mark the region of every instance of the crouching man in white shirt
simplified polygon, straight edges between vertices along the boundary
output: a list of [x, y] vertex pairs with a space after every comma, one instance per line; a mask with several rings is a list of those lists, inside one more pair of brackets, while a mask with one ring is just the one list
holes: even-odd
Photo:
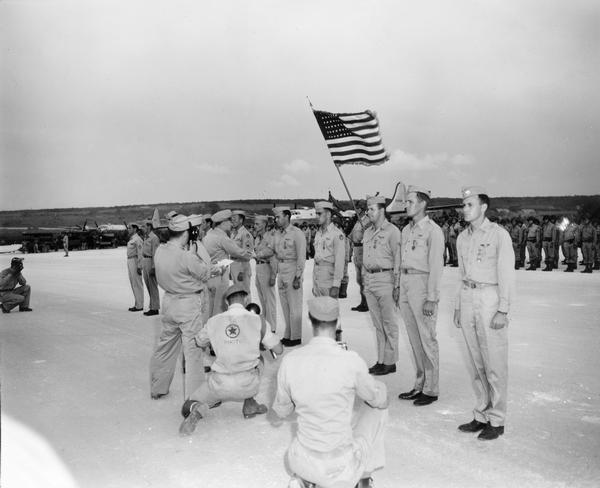
[[[309, 317], [313, 327], [313, 337], [309, 344], [286, 355], [283, 359], [278, 373], [277, 392], [272, 409], [281, 417], [287, 417], [295, 410], [298, 416], [298, 431], [287, 452], [288, 461], [294, 476], [289, 486], [296, 487], [348, 488], [373, 486], [371, 475], [374, 471], [384, 466], [384, 429], [387, 418], [387, 393], [386, 386], [372, 377], [365, 362], [357, 353], [343, 349], [334, 339], [339, 312], [338, 300], [328, 297], [316, 297], [308, 301]], [[357, 395], [361, 401], [357, 411], [352, 412]]]

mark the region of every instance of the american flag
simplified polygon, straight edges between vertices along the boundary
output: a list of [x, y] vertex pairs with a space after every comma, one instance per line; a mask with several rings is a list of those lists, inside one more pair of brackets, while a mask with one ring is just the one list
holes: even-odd
[[324, 111], [312, 110], [324, 137], [333, 160], [336, 165], [350, 164], [373, 165], [381, 165], [390, 158], [385, 150], [380, 133], [378, 120], [372, 112], [368, 111], [353, 113], [336, 114]]

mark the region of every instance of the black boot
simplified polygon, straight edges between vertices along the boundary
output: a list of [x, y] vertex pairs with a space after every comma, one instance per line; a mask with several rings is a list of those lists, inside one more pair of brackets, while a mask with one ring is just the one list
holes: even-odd
[[338, 298], [341, 299], [347, 298], [347, 291], [348, 283], [341, 283], [339, 290]]
[[574, 266], [570, 263], [568, 263], [567, 268], [563, 271], [566, 272], [573, 272], [574, 270]]
[[580, 272], [582, 273], [592, 273], [592, 268], [590, 264], [586, 264], [585, 269]]
[[366, 299], [363, 293], [361, 293], [361, 301], [359, 305], [351, 308], [352, 311], [365, 312], [367, 312], [369, 309], [367, 304]]
[[595, 266], [594, 264], [593, 270], [600, 270], [600, 261], [596, 261]]

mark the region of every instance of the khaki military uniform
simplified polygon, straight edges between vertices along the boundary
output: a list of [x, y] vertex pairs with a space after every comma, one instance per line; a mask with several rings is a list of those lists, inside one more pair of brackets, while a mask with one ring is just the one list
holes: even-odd
[[31, 289], [21, 272], [15, 276], [12, 271], [12, 268], [8, 268], [0, 272], [0, 302], [5, 310], [9, 311], [17, 306], [21, 309], [29, 308], [31, 293]]
[[523, 262], [521, 260], [521, 250], [522, 244], [524, 237], [524, 229], [522, 224], [516, 224], [512, 229], [510, 233], [512, 242], [513, 250], [515, 257], [515, 268], [517, 269], [523, 266]]
[[[250, 291], [251, 287], [251, 275], [252, 275], [250, 262], [248, 260], [236, 258], [230, 266], [231, 279], [234, 283], [239, 282], [243, 282], [248, 292], [249, 299], [251, 300], [251, 295]], [[232, 232], [231, 238], [239, 247], [251, 254], [254, 248], [254, 239], [251, 233], [242, 225], [242, 226]]]
[[363, 270], [364, 292], [377, 337], [377, 362], [389, 365], [396, 363], [398, 359], [398, 327], [393, 296], [394, 287], [399, 286], [400, 250], [400, 244], [401, 238], [399, 229], [388, 221], [384, 222], [377, 230], [373, 226], [365, 230], [363, 241]]
[[444, 237], [441, 228], [427, 216], [416, 223], [407, 224], [403, 229], [401, 235], [401, 249], [400, 310], [404, 321], [411, 346], [416, 370], [416, 377], [414, 389], [427, 395], [437, 397], [439, 393], [439, 349], [436, 334], [437, 311], [430, 317], [423, 315], [423, 307], [426, 301], [439, 302], [439, 290], [444, 264]]
[[581, 227], [580, 236], [581, 242], [581, 246], [583, 258], [584, 266], [592, 268], [594, 264], [594, 251], [597, 241], [597, 235], [596, 230], [592, 224], [588, 224]]
[[533, 223], [527, 230], [527, 250], [529, 257], [529, 263], [531, 268], [535, 269], [540, 266], [541, 257], [539, 254], [539, 247], [541, 239], [541, 229], [537, 224]]
[[[289, 353], [283, 358], [277, 377], [277, 392], [272, 408], [280, 417], [286, 417], [295, 411], [298, 417], [298, 427], [294, 438], [287, 452], [288, 463], [293, 474], [322, 488], [353, 487], [363, 477], [382, 467], [385, 462], [384, 435], [387, 418], [387, 393], [385, 384], [374, 379], [369, 374], [364, 360], [355, 352], [343, 350], [333, 339], [325, 337], [315, 337], [305, 346]], [[357, 395], [362, 401], [357, 411], [352, 412]]]
[[[239, 246], [220, 228], [214, 228], [209, 231], [203, 240], [203, 244], [210, 256], [211, 263], [215, 264], [223, 259], [236, 259], [249, 261], [251, 256], [251, 251], [243, 249]], [[209, 318], [221, 312], [226, 308], [223, 297], [225, 292], [229, 286], [229, 280], [228, 273], [223, 273], [223, 275], [216, 276], [209, 279], [208, 283], [209, 295]]]
[[195, 391], [200, 385], [203, 376], [202, 353], [196, 346], [194, 338], [203, 325], [202, 295], [205, 291], [207, 281], [210, 276], [210, 267], [203, 262], [196, 253], [182, 248], [174, 242], [168, 242], [157, 249], [154, 260], [157, 280], [161, 288], [165, 291], [161, 321], [161, 331], [150, 363], [151, 395], [162, 395], [167, 394], [174, 375], [177, 359], [182, 348], [186, 365], [186, 392]]
[[543, 228], [542, 233], [542, 246], [545, 258], [545, 263], [548, 268], [553, 268], [556, 258], [555, 253], [557, 244], [556, 240], [557, 238], [556, 225], [549, 221]]
[[[306, 258], [306, 244], [305, 237], [301, 230], [290, 224], [287, 228], [278, 233], [276, 237], [275, 249], [277, 262], [279, 296], [285, 322], [284, 338], [294, 340], [301, 339], [302, 331], [302, 310], [303, 290], [302, 286], [303, 274]], [[299, 289], [294, 289], [293, 282], [296, 277], [300, 277], [300, 285]]]
[[356, 271], [356, 280], [360, 288], [361, 294], [363, 293], [363, 279], [362, 275], [363, 259], [363, 242], [364, 232], [371, 224], [366, 213], [354, 225], [350, 235], [350, 238], [353, 249], [353, 259]]
[[142, 275], [138, 274], [138, 270], [143, 270], [143, 239], [136, 233], [134, 233], [129, 240], [126, 248], [128, 273], [130, 284], [133, 292], [135, 303], [135, 308], [142, 309], [144, 305], [144, 295]]
[[570, 266], [574, 269], [578, 268], [577, 267], [578, 254], [579, 236], [579, 229], [577, 224], [571, 222], [564, 231], [563, 236], [563, 251], [565, 255], [566, 264]]
[[342, 231], [331, 222], [324, 231], [321, 227], [316, 231], [314, 244], [315, 250], [313, 274], [313, 286], [312, 291], [314, 296], [328, 296], [332, 287], [340, 287], [344, 272], [345, 258], [345, 237]]
[[275, 255], [275, 236], [273, 231], [266, 231], [261, 235], [257, 235], [254, 242], [256, 259], [256, 276], [255, 280], [261, 306], [261, 313], [263, 317], [270, 325], [272, 331], [275, 332], [277, 324], [276, 315], [277, 315], [275, 287], [270, 285], [271, 276], [277, 275], [277, 265]]
[[205, 327], [200, 330], [195, 339], [198, 346], [205, 348], [211, 345], [215, 352], [216, 358], [206, 379], [191, 395], [189, 399], [201, 402], [201, 412], [205, 414], [207, 408], [220, 401], [240, 401], [254, 397], [259, 392], [260, 382], [260, 355], [259, 344], [263, 344], [268, 349], [275, 347], [279, 342], [279, 338], [269, 330], [262, 330], [262, 321], [260, 317], [248, 311], [240, 304], [234, 303], [226, 311], [210, 318]]
[[144, 240], [142, 245], [143, 263], [143, 278], [149, 293], [150, 301], [149, 310], [159, 310], [160, 306], [160, 300], [157, 280], [155, 275], [151, 274], [155, 269], [154, 255], [160, 244], [160, 239], [152, 230]]
[[476, 405], [474, 411], [475, 420], [485, 423], [490, 422], [493, 427], [503, 426], [505, 422], [507, 402], [508, 362], [508, 328], [492, 329], [490, 325], [497, 311], [508, 313], [514, 292], [514, 253], [510, 237], [506, 231], [486, 218], [480, 228], [475, 230], [469, 227], [459, 235], [457, 243], [461, 281], [458, 291], [456, 306], [460, 311], [460, 323], [469, 354], [469, 367], [476, 395]]

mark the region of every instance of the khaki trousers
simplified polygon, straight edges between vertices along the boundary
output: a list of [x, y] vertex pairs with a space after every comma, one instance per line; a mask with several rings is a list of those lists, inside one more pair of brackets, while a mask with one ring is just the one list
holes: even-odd
[[363, 268], [364, 292], [372, 321], [375, 328], [377, 341], [377, 362], [388, 365], [392, 365], [398, 361], [398, 326], [393, 297], [394, 278], [391, 271], [376, 273], [368, 273]]
[[203, 375], [202, 352], [196, 345], [194, 338], [203, 326], [202, 294], [176, 295], [165, 293], [163, 303], [163, 311], [161, 319], [161, 331], [150, 362], [150, 381], [152, 394], [167, 394], [173, 378], [179, 354], [182, 348], [186, 366], [185, 387], [188, 393], [197, 390], [201, 383]]
[[439, 396], [439, 348], [436, 333], [437, 309], [435, 314], [431, 317], [423, 316], [423, 306], [427, 298], [427, 287], [429, 274], [422, 274], [402, 274], [400, 285], [400, 311], [405, 324], [412, 350], [416, 370], [415, 389], [427, 395], [434, 396]]
[[[251, 302], [251, 266], [249, 262], [234, 261], [230, 266], [230, 279], [235, 283], [243, 282], [248, 292], [248, 297]], [[243, 278], [240, 280], [239, 278]]]
[[385, 463], [384, 434], [388, 415], [388, 410], [371, 408], [362, 401], [353, 419], [353, 444], [339, 448], [333, 452], [321, 452], [312, 450], [305, 447], [295, 437], [288, 450], [287, 456], [290, 468], [295, 475], [307, 481], [314, 483], [320, 488], [353, 488], [361, 478], [370, 476], [372, 472], [383, 467]]
[[473, 289], [463, 285], [460, 296], [460, 316], [462, 332], [465, 339], [470, 358], [469, 367], [476, 396], [476, 405], [474, 409], [474, 419], [480, 422], [489, 422], [494, 426], [503, 426], [505, 422], [507, 402], [508, 364], [508, 333], [506, 327], [496, 330], [490, 327], [492, 319], [497, 311], [499, 302], [497, 285]]
[[22, 285], [10, 291], [0, 292], [0, 302], [6, 310], [10, 311], [17, 306], [20, 308], [28, 308], [30, 303], [31, 289], [29, 285]]
[[555, 261], [555, 251], [556, 249], [554, 244], [550, 241], [544, 241], [542, 245], [544, 254], [545, 256], [545, 261], [546, 265], [553, 266]]
[[334, 264], [322, 264], [318, 265], [315, 263], [313, 270], [313, 285], [312, 292], [315, 297], [322, 296], [329, 296], [329, 293], [333, 285], [334, 271]]
[[256, 285], [261, 306], [261, 314], [270, 326], [271, 330], [275, 333], [277, 325], [276, 314], [277, 313], [276, 304], [275, 286], [270, 286], [271, 266], [267, 263], [256, 264]]
[[363, 278], [362, 274], [363, 270], [363, 247], [359, 246], [354, 248], [353, 261], [355, 265], [356, 273], [356, 280], [360, 288], [360, 292], [363, 293]]
[[143, 278], [149, 293], [150, 301], [149, 310], [160, 310], [160, 302], [158, 285], [157, 280], [155, 275], [153, 276], [150, 274], [152, 269], [152, 258], [143, 258]]
[[224, 300], [224, 294], [229, 286], [228, 272], [222, 275], [216, 276], [209, 279], [207, 284], [209, 293], [208, 308], [208, 318], [223, 312], [226, 308]]
[[589, 266], [587, 265], [592, 266], [594, 263], [594, 243], [592, 242], [583, 242], [581, 246], [583, 258], [584, 265]]
[[253, 397], [258, 394], [260, 386], [260, 372], [258, 368], [252, 370], [231, 374], [220, 373], [213, 371], [208, 373], [206, 381], [201, 384], [190, 396], [190, 400], [195, 400], [201, 402], [201, 413], [204, 415], [208, 407], [211, 407], [219, 401], [242, 401]]
[[278, 289], [285, 325], [284, 338], [294, 340], [302, 339], [302, 313], [303, 287], [302, 278], [300, 281], [300, 286], [297, 290], [293, 288], [293, 283], [296, 271], [296, 262], [280, 262], [278, 272]]
[[135, 258], [128, 258], [127, 261], [128, 273], [129, 279], [133, 293], [135, 302], [135, 308], [142, 309], [144, 305], [144, 296], [142, 276], [138, 274], [137, 259]]

